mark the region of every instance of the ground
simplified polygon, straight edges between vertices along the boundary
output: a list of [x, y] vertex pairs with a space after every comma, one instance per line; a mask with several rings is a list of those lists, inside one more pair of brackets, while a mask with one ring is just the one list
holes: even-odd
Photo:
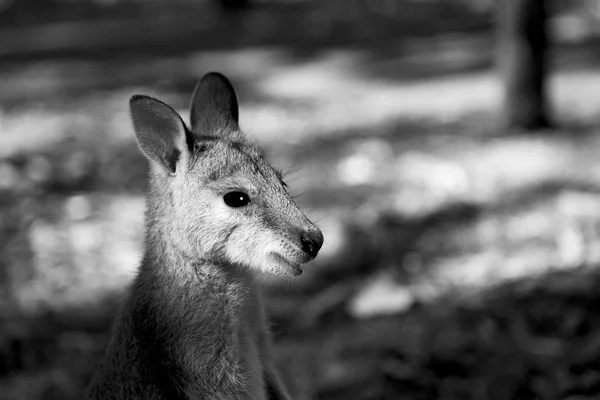
[[322, 228], [326, 243], [318, 260], [297, 280], [283, 282], [263, 278], [279, 361], [295, 399], [593, 399], [599, 394], [600, 301], [600, 160], [595, 156], [600, 145], [600, 77], [594, 32], [583, 31], [586, 15], [557, 13], [551, 22], [555, 33], [550, 91], [557, 130], [530, 133], [497, 131], [500, 85], [493, 68], [493, 39], [490, 13], [469, 3], [428, 1], [381, 2], [377, 7], [358, 1], [320, 5], [305, 0], [283, 4], [266, 2], [245, 13], [229, 15], [211, 7], [180, 2], [175, 10], [153, 2], [49, 17], [14, 18], [0, 29], [0, 65], [0, 398], [10, 400], [78, 400], [106, 340], [108, 327], [141, 254], [146, 163], [136, 147], [127, 112], [127, 98], [136, 93], [156, 95], [184, 113], [196, 80], [206, 71], [219, 70], [231, 78], [239, 93], [241, 126], [268, 152], [272, 162], [292, 172], [286, 179], [300, 204]]

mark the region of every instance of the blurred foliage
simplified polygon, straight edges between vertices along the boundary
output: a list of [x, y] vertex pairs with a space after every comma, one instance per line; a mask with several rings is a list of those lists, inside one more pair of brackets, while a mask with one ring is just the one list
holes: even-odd
[[127, 97], [138, 92], [155, 93], [183, 110], [199, 74], [215, 68], [231, 76], [240, 93], [242, 126], [268, 150], [275, 164], [300, 168], [285, 179], [325, 231], [326, 242], [318, 261], [299, 279], [281, 284], [264, 277], [279, 359], [296, 399], [593, 399], [599, 394], [600, 319], [597, 311], [600, 255], [600, 200], [597, 122], [600, 113], [598, 58], [584, 28], [582, 12], [557, 1], [555, 29], [565, 34], [555, 57], [554, 104], [564, 129], [527, 135], [491, 129], [495, 108], [490, 3], [482, 1], [259, 1], [244, 15], [225, 15], [204, 1], [68, 1], [55, 0], [49, 12], [14, 10], [16, 2], [3, 2], [0, 47], [0, 197], [0, 399], [5, 400], [78, 400], [103, 347], [111, 320], [140, 257], [146, 166], [134, 143], [126, 110]]

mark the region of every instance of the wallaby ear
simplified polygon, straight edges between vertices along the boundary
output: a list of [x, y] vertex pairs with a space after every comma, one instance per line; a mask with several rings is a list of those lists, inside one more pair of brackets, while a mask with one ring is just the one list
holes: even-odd
[[135, 95], [130, 100], [130, 110], [134, 129], [139, 146], [144, 154], [147, 158], [158, 163], [163, 166], [171, 173], [175, 173], [177, 162], [180, 158], [181, 152], [185, 150], [186, 138], [187, 131], [183, 121], [176, 111], [164, 103], [152, 97], [140, 95]]
[[238, 126], [238, 104], [235, 92], [232, 85], [226, 77], [219, 73], [212, 72], [205, 75], [197, 85], [192, 97], [191, 110], [191, 128], [194, 133], [202, 135], [212, 135], [225, 134], [233, 129], [237, 130]]

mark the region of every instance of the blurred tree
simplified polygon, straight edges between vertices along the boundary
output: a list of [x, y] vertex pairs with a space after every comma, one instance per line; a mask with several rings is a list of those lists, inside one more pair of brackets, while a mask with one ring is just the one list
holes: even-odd
[[218, 0], [218, 2], [223, 9], [231, 11], [243, 10], [249, 8], [250, 4], [250, 0]]
[[503, 122], [507, 128], [534, 129], [549, 127], [546, 93], [547, 60], [546, 60], [548, 41], [546, 29], [546, 7], [545, 0], [497, 0], [498, 57], [497, 61], [504, 85]]

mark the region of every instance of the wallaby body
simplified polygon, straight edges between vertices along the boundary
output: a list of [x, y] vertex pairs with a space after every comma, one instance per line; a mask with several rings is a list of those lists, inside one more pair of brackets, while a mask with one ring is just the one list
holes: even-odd
[[177, 113], [165, 104], [147, 96], [134, 96], [130, 103], [134, 128], [140, 148], [150, 161], [150, 190], [147, 202], [145, 252], [138, 274], [129, 292], [127, 300], [114, 326], [104, 359], [100, 363], [86, 393], [87, 400], [151, 400], [250, 399], [255, 400], [290, 399], [277, 373], [270, 349], [270, 337], [255, 274], [261, 272], [292, 276], [302, 273], [300, 265], [314, 259], [323, 241], [322, 234], [295, 205], [286, 191], [279, 173], [267, 164], [259, 150], [248, 141], [238, 127], [238, 107], [234, 91], [227, 79], [220, 74], [212, 73], [205, 76], [196, 88], [192, 102], [191, 129], [187, 128]]

